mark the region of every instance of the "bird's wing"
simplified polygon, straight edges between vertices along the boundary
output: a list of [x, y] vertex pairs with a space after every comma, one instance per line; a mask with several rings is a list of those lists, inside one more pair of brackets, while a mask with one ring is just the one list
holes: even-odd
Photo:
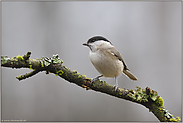
[[117, 57], [121, 62], [122, 60], [122, 62], [124, 66], [124, 68], [123, 73], [129, 77], [129, 78], [133, 80], [137, 80], [137, 77], [134, 76], [127, 67], [126, 63], [125, 62], [119, 52], [114, 48], [109, 48], [109, 50], [111, 53], [112, 54]]
[[112, 52], [110, 53], [117, 57], [121, 62], [122, 60], [123, 66], [124, 64], [124, 69], [129, 70], [127, 67], [126, 63], [125, 62], [120, 54], [116, 49], [115, 47], [112, 47], [108, 49], [110, 50], [108, 51]]

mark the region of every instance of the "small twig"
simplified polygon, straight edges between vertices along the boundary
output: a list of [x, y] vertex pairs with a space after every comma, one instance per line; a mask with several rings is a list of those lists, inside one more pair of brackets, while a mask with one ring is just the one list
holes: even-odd
[[34, 70], [30, 72], [16, 77], [19, 81], [30, 77], [38, 73], [39, 72], [41, 71], [37, 69], [35, 70]]
[[31, 54], [31, 52], [27, 52], [27, 54], [23, 56], [24, 60], [28, 60]]

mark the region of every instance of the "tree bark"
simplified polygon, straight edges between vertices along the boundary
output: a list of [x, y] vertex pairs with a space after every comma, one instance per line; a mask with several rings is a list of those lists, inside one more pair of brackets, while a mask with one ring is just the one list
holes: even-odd
[[54, 55], [52, 56], [54, 57], [50, 58], [45, 57], [40, 59], [30, 59], [31, 52], [27, 52], [27, 54], [22, 56], [18, 55], [18, 56], [11, 58], [6, 57], [8, 56], [1, 56], [1, 66], [5, 67], [18, 68], [28, 68], [34, 70], [29, 73], [22, 75], [16, 77], [19, 81], [30, 77], [42, 71], [46, 71], [46, 74], [52, 73], [60, 77], [61, 77], [69, 82], [74, 83], [83, 88], [86, 88], [86, 90], [90, 90], [89, 89], [103, 93], [122, 99], [123, 99], [134, 102], [135, 103], [140, 104], [144, 106], [149, 109], [149, 111], [153, 113], [159, 120], [159, 121], [168, 122], [179, 122], [181, 118], [177, 117], [176, 118], [165, 109], [164, 104], [164, 100], [159, 96], [157, 92], [147, 87], [144, 89], [139, 88], [141, 87], [135, 87], [137, 88], [133, 90], [131, 89], [126, 89], [118, 88], [115, 92], [113, 86], [108, 84], [104, 81], [98, 80], [92, 83], [91, 84], [91, 79], [87, 78], [86, 75], [83, 75], [75, 71], [70, 70], [70, 69], [63, 65], [63, 61], [57, 56], [59, 55]]

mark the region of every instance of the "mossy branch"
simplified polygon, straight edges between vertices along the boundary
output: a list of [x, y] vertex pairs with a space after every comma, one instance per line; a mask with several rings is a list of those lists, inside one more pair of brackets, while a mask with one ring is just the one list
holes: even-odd
[[98, 80], [93, 83], [91, 83], [91, 79], [87, 78], [86, 76], [81, 74], [76, 71], [73, 71], [66, 67], [66, 66], [62, 65], [63, 61], [57, 56], [59, 55], [54, 55], [52, 56], [54, 57], [50, 58], [45, 57], [40, 59], [30, 59], [31, 52], [27, 52], [27, 54], [22, 56], [18, 55], [18, 56], [11, 58], [6, 57], [8, 56], [1, 56], [1, 66], [5, 67], [18, 68], [28, 68], [34, 71], [16, 77], [19, 81], [23, 79], [25, 79], [34, 75], [42, 71], [46, 71], [46, 74], [51, 73], [63, 78], [69, 82], [74, 83], [83, 88], [86, 88], [86, 90], [90, 90], [89, 89], [103, 93], [122, 99], [123, 99], [137, 103], [142, 105], [149, 109], [149, 111], [153, 113], [159, 120], [159, 121], [170, 122], [179, 122], [181, 118], [177, 117], [176, 118], [165, 109], [164, 104], [164, 100], [159, 96], [157, 92], [147, 87], [144, 89], [139, 88], [141, 87], [137, 87], [134, 90], [118, 88], [117, 91], [114, 91], [113, 86], [108, 84], [104, 81]]

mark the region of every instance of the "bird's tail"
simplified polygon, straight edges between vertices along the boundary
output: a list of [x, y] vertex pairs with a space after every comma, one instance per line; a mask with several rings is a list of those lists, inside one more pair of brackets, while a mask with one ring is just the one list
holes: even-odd
[[137, 80], [137, 76], [136, 78], [129, 70], [125, 69], [124, 68], [123, 73], [129, 77], [129, 78], [133, 80]]

